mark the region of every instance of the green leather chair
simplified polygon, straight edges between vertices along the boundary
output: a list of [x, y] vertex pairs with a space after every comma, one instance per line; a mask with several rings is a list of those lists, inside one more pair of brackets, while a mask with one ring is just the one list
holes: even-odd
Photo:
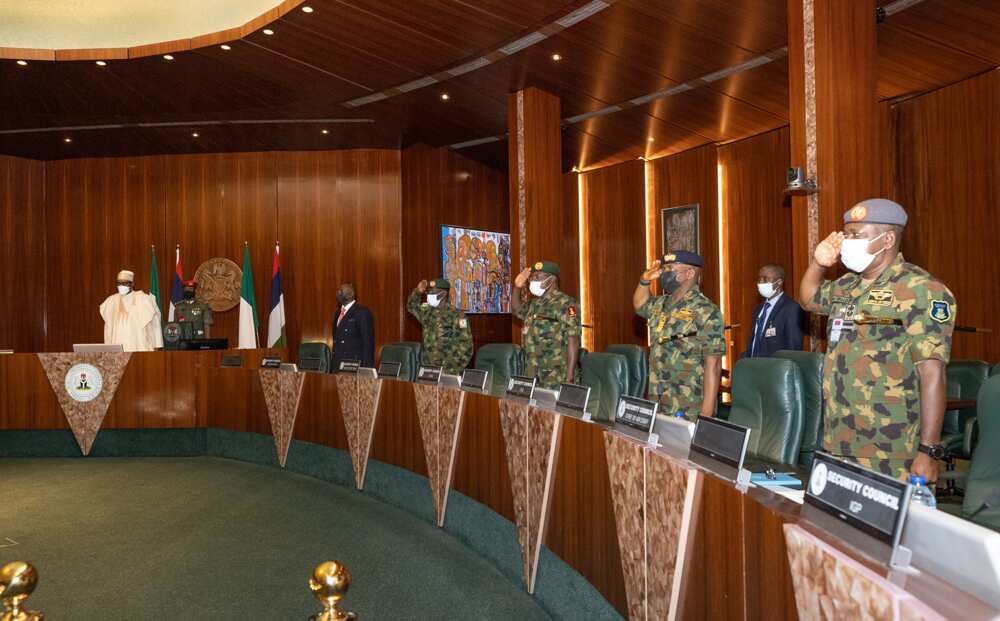
[[[979, 360], [953, 360], [946, 366], [947, 393], [948, 399], [974, 399], [989, 375], [989, 364]], [[950, 453], [966, 458], [970, 457], [962, 449], [962, 442], [969, 420], [976, 415], [976, 407], [959, 410], [949, 410], [945, 412], [944, 424], [942, 430], [942, 440]]]
[[517, 375], [523, 373], [523, 354], [520, 346], [507, 343], [492, 343], [484, 345], [477, 350], [475, 355], [474, 368], [488, 371], [491, 379], [490, 393], [499, 396], [504, 396], [509, 379], [513, 375]]
[[420, 356], [421, 344], [416, 342], [398, 342], [385, 345], [381, 348], [379, 358], [380, 362], [399, 362], [400, 366], [399, 380], [411, 381], [415, 378], [419, 364]]
[[605, 352], [624, 355], [628, 364], [628, 371], [626, 395], [636, 397], [645, 398], [646, 383], [648, 374], [648, 361], [646, 350], [641, 346], [630, 344], [615, 344], [606, 347]]
[[752, 429], [748, 452], [771, 461], [794, 465], [798, 462], [803, 432], [803, 401], [802, 388], [803, 382], [798, 365], [790, 360], [774, 358], [745, 358], [736, 363], [732, 376], [732, 404], [729, 421]]
[[[978, 442], [973, 451], [970, 467], [968, 472], [962, 510], [963, 516], [968, 517], [980, 507], [985, 499], [1000, 488], [1000, 375], [994, 375], [982, 384], [977, 397], [977, 414], [976, 419], [979, 429]], [[1000, 508], [989, 508], [978, 513], [972, 520], [993, 529], [1000, 530]]]
[[593, 352], [584, 357], [582, 365], [582, 383], [591, 388], [589, 409], [594, 419], [606, 421], [613, 421], [619, 398], [626, 393], [629, 371], [629, 360], [622, 354], [603, 352]]
[[823, 423], [823, 402], [822, 379], [824, 357], [822, 353], [791, 350], [782, 350], [775, 353], [774, 357], [793, 361], [799, 368], [802, 380], [803, 429], [797, 464], [807, 471], [811, 468], [815, 451], [822, 449]]
[[309, 370], [322, 373], [326, 373], [330, 372], [331, 362], [332, 357], [330, 347], [324, 342], [305, 342], [300, 344], [298, 352], [298, 363], [300, 370]]
[[997, 363], [997, 364], [993, 366], [990, 372], [990, 377], [992, 377], [1000, 375], [1000, 363]]

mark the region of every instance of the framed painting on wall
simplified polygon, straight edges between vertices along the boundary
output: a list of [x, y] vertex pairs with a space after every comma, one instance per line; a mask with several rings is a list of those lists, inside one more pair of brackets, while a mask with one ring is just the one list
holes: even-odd
[[669, 251], [684, 250], [700, 254], [699, 203], [661, 209], [662, 237], [661, 255]]

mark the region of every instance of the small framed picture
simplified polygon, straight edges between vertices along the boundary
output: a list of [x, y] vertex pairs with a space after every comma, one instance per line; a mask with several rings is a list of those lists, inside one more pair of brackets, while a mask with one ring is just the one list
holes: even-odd
[[662, 241], [661, 254], [674, 251], [684, 250], [700, 254], [699, 203], [661, 209], [662, 235]]

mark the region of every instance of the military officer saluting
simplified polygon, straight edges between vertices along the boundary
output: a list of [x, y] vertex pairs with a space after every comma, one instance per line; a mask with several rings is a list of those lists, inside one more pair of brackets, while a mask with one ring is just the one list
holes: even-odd
[[[800, 299], [805, 309], [828, 315], [828, 343], [823, 372], [824, 416], [824, 451], [851, 459], [870, 469], [901, 479], [909, 472], [932, 482], [937, 479], [937, 459], [944, 455], [940, 440], [946, 397], [945, 366], [949, 358], [956, 311], [955, 299], [946, 286], [923, 269], [905, 261], [899, 249], [908, 214], [898, 204], [882, 198], [862, 201], [844, 214], [844, 232], [834, 232], [818, 245], [800, 286]], [[837, 263], [838, 257], [851, 272], [833, 281], [824, 281], [825, 270]]]
[[[519, 272], [514, 281], [515, 291], [511, 298], [514, 315], [522, 321], [522, 344], [526, 361], [525, 375], [537, 377], [540, 386], [551, 389], [558, 389], [563, 382], [575, 382], [578, 375], [577, 364], [580, 344], [581, 324], [576, 300], [558, 289], [560, 267], [555, 262], [541, 261]], [[531, 294], [526, 301], [523, 297], [526, 284]]]
[[214, 323], [211, 308], [206, 304], [196, 299], [197, 280], [188, 280], [183, 283], [183, 299], [175, 307], [175, 317], [177, 322], [181, 324], [181, 334], [183, 339], [199, 339], [208, 338], [210, 326]]
[[[666, 415], [682, 411], [691, 420], [698, 414], [709, 417], [714, 415], [721, 378], [721, 359], [726, 350], [722, 315], [718, 307], [700, 292], [699, 285], [703, 260], [697, 253], [677, 250], [656, 261], [641, 275], [633, 296], [633, 306], [638, 315], [647, 319], [651, 340], [648, 391], [649, 398], [660, 403]], [[651, 281], [658, 278], [662, 295], [652, 298], [649, 288]]]
[[[458, 375], [467, 367], [472, 355], [473, 343], [468, 321], [463, 312], [452, 306], [449, 296], [451, 287], [448, 280], [442, 278], [430, 281], [422, 280], [407, 299], [407, 310], [422, 324], [422, 364], [429, 366], [440, 366], [445, 373]], [[426, 293], [426, 300], [421, 302], [421, 297]]]

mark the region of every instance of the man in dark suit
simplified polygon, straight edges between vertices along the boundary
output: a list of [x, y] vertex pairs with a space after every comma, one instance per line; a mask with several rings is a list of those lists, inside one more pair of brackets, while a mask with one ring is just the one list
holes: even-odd
[[333, 370], [339, 369], [340, 362], [344, 360], [360, 360], [362, 367], [374, 367], [374, 334], [373, 317], [369, 309], [356, 302], [356, 290], [353, 283], [344, 283], [339, 287], [336, 297], [339, 307], [333, 318]]
[[768, 357], [780, 350], [801, 350], [803, 338], [802, 329], [802, 309], [794, 299], [784, 294], [783, 289], [785, 271], [780, 265], [768, 264], [759, 269], [757, 288], [764, 301], [753, 310], [751, 330], [746, 349], [740, 357]]

